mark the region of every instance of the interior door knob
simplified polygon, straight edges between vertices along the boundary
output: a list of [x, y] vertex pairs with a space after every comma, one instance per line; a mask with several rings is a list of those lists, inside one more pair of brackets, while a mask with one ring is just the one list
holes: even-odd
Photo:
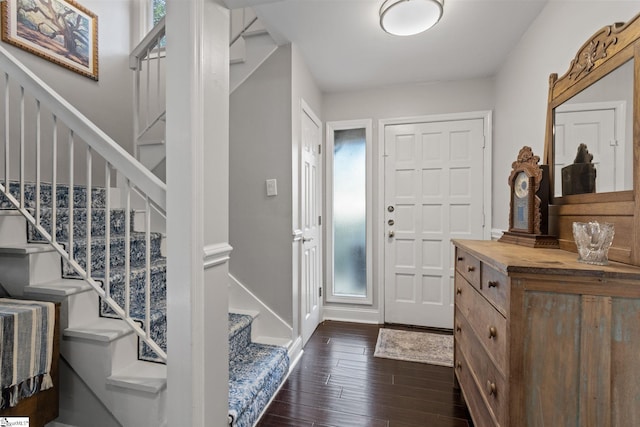
[[389, 238], [393, 238], [395, 235], [395, 233], [392, 229], [388, 234]]

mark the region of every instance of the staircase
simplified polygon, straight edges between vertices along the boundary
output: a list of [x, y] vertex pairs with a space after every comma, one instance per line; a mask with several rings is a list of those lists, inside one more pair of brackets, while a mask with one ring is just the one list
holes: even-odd
[[[0, 195], [0, 283], [10, 296], [62, 302], [62, 356], [82, 381], [122, 426], [159, 426], [164, 424], [163, 403], [166, 397], [166, 367], [156, 353], [133, 334], [131, 330], [60, 255], [54, 251], [41, 234], [14, 207], [6, 197]], [[41, 224], [50, 234], [53, 229], [51, 204], [55, 204], [57, 243], [73, 246], [77, 262], [98, 278], [110, 277], [110, 295], [124, 306], [129, 305], [132, 317], [142, 324], [150, 317], [152, 338], [166, 352], [166, 263], [162, 253], [162, 234], [136, 231], [135, 214], [127, 234], [125, 211], [121, 208], [111, 208], [108, 215], [104, 202], [107, 192], [104, 188], [93, 188], [90, 208], [87, 204], [86, 187], [76, 185], [71, 193], [67, 184], [56, 185], [56, 197], [52, 197], [51, 186], [43, 182], [40, 191]], [[289, 371], [289, 358], [286, 347], [252, 342], [252, 322], [259, 313], [229, 313], [229, 426], [253, 426]], [[87, 425], [88, 420], [74, 413], [63, 398], [60, 421], [73, 425]], [[124, 271], [126, 234], [130, 240], [130, 293], [126, 304]], [[28, 182], [24, 187], [24, 204], [29, 212], [35, 209], [36, 185]], [[152, 253], [150, 297], [145, 295], [145, 253]], [[91, 249], [86, 259], [87, 219], [91, 216]], [[15, 199], [20, 198], [19, 183], [11, 183], [8, 188]], [[69, 218], [69, 194], [74, 194], [73, 221]], [[110, 219], [109, 235], [106, 239], [105, 217]], [[146, 301], [151, 301], [148, 309], [152, 316], [145, 316]], [[110, 251], [106, 254], [108, 240]]]
[[[164, 52], [165, 22], [163, 17], [158, 23], [130, 53], [129, 66], [135, 73], [134, 137], [135, 141], [134, 151], [136, 158], [154, 174], [164, 181], [166, 175], [165, 142], [166, 103], [164, 81]], [[230, 75], [229, 88], [230, 94], [241, 85], [278, 47], [276, 43], [251, 8], [231, 9], [230, 42]]]
[[[10, 296], [61, 301], [63, 386], [59, 421], [73, 426], [166, 426], [167, 373], [166, 310], [166, 261], [164, 257], [164, 216], [166, 201], [166, 186], [106, 135], [48, 87], [0, 46], [0, 68], [5, 72], [5, 102], [17, 101], [10, 115], [2, 114], [0, 125], [4, 139], [0, 151], [0, 287]], [[251, 339], [253, 323], [259, 312], [229, 314], [229, 423], [233, 426], [252, 426], [288, 372], [287, 340], [274, 340], [281, 345], [260, 344]], [[108, 420], [95, 420], [91, 408], [98, 406]], [[164, 122], [164, 114], [158, 114], [153, 121]]]
[[278, 47], [276, 43], [266, 29], [253, 10], [249, 8], [231, 9], [230, 73], [230, 93], [237, 89]]

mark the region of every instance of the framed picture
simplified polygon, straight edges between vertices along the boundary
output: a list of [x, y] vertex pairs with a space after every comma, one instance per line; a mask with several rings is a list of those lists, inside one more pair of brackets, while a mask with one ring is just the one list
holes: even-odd
[[4, 0], [1, 5], [2, 19], [2, 29], [1, 36], [2, 40], [94, 80], [98, 80], [98, 24], [96, 15], [72, 0]]

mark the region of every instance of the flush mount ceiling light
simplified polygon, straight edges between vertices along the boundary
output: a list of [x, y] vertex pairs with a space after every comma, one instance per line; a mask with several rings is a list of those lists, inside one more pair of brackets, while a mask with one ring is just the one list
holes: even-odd
[[429, 29], [439, 21], [443, 12], [443, 0], [386, 0], [382, 5], [380, 9], [380, 24], [384, 31], [393, 35], [406, 36], [417, 34]]

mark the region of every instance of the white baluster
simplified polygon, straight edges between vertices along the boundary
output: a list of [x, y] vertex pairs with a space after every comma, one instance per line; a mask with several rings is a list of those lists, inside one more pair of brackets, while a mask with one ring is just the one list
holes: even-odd
[[[92, 240], [91, 237], [92, 213], [92, 151], [90, 146], [87, 146], [86, 157], [86, 230], [86, 261], [87, 259], [86, 268], [86, 276], [91, 277], [92, 264], [91, 259], [92, 254], [91, 247]], [[105, 262], [109, 262], [108, 258]]]
[[56, 242], [57, 238], [57, 190], [57, 138], [58, 134], [57, 121], [57, 116], [52, 115], [53, 120], [52, 151], [52, 174], [51, 195], [52, 209], [51, 218], [52, 226], [51, 237], [53, 242]]

